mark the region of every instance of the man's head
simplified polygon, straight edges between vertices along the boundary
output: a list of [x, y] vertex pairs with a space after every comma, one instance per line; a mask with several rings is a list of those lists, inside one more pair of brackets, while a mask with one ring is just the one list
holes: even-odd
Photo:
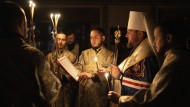
[[128, 25], [126, 37], [128, 38], [128, 42], [127, 46], [128, 48], [132, 48], [137, 45], [146, 38], [147, 34], [146, 36], [146, 29], [144, 23], [144, 13], [140, 12], [132, 11], [130, 11]]
[[147, 37], [146, 34], [147, 36], [146, 32], [141, 31], [137, 30], [128, 29], [126, 36], [128, 40], [127, 46], [128, 48], [132, 48], [136, 46], [137, 45]]
[[66, 44], [66, 35], [63, 33], [58, 33], [56, 36], [55, 42], [58, 49], [64, 49], [64, 48]]
[[12, 2], [6, 2], [2, 4], [1, 3], [0, 10], [0, 30], [7, 32], [16, 32], [20, 34], [24, 37], [25, 37], [27, 33], [27, 29], [26, 16], [24, 10], [18, 5]]
[[67, 35], [67, 44], [71, 45], [71, 44], [75, 43], [75, 36], [73, 32]]
[[105, 39], [105, 33], [103, 29], [101, 28], [93, 28], [92, 30], [91, 28], [90, 36], [90, 40], [92, 48], [97, 49], [101, 47], [102, 46]]
[[161, 55], [165, 54], [166, 51], [177, 46], [185, 46], [186, 40], [187, 39], [186, 36], [187, 36], [186, 32], [186, 28], [183, 22], [184, 22], [183, 20], [176, 18], [172, 18], [174, 19], [167, 20], [160, 23], [155, 27], [154, 34], [154, 44], [153, 44], [155, 49], [157, 53]]

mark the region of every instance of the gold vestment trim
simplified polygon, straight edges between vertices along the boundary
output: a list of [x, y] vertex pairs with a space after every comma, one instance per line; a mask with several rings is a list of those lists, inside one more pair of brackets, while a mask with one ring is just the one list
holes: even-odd
[[140, 44], [131, 55], [132, 56], [127, 57], [121, 64], [118, 65], [120, 66], [118, 66], [121, 72], [124, 73], [126, 70], [127, 69], [135, 64], [136, 64], [142, 60], [143, 59], [144, 59], [152, 54], [154, 54], [154, 53], [148, 40], [148, 38], [147, 38], [140, 43]]

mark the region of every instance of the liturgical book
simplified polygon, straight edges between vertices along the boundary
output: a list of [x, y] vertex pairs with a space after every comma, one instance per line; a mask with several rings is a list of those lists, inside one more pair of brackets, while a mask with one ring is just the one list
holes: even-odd
[[76, 68], [75, 67], [68, 59], [65, 55], [64, 57], [58, 59], [58, 63], [72, 76], [77, 82], [79, 78], [77, 75], [79, 72], [80, 71]]

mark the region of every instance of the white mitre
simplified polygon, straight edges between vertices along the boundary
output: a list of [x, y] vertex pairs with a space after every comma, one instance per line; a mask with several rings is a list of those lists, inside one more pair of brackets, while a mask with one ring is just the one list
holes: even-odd
[[146, 32], [150, 43], [152, 48], [153, 48], [154, 52], [155, 52], [155, 51], [152, 45], [153, 43], [154, 38], [153, 33], [155, 25], [155, 24], [152, 18], [148, 13], [135, 11], [130, 11], [129, 15], [128, 26], [128, 30], [130, 29], [135, 30], [144, 31]]
[[145, 23], [144, 22], [145, 18], [144, 20], [145, 16], [145, 13], [134, 11], [130, 11], [129, 16], [128, 25], [128, 29], [137, 30], [141, 31], [145, 31], [146, 33]]

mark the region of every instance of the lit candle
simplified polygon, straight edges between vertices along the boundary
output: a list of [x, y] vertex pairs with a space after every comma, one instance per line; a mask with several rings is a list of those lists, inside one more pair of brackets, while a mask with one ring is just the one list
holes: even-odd
[[54, 34], [57, 34], [57, 29], [58, 21], [60, 17], [60, 14], [55, 14], [51, 13], [50, 16], [54, 30]]
[[54, 28], [54, 19], [53, 21], [54, 14], [53, 15], [51, 12], [50, 17]]
[[34, 10], [35, 4], [33, 1], [29, 1], [29, 5], [30, 9], [31, 17], [33, 19]]
[[30, 19], [29, 26], [30, 24], [29, 32], [28, 41], [29, 39], [29, 44], [35, 47], [36, 47], [35, 39], [34, 30], [35, 29], [33, 23], [33, 19], [34, 11], [35, 3], [33, 1], [29, 1], [30, 17]]
[[94, 60], [96, 64], [97, 70], [98, 72], [99, 68], [98, 70], [98, 63], [97, 65], [98, 58], [96, 57], [95, 56]]
[[57, 14], [55, 14], [55, 32], [57, 35], [57, 23], [58, 19]]
[[107, 81], [108, 87], [109, 92], [110, 91], [110, 87], [108, 79], [109, 73], [107, 72], [106, 71], [105, 76]]
[[[57, 29], [58, 21], [60, 17], [60, 14], [57, 14], [56, 19], [56, 31]], [[57, 34], [57, 31], [56, 32]]]

